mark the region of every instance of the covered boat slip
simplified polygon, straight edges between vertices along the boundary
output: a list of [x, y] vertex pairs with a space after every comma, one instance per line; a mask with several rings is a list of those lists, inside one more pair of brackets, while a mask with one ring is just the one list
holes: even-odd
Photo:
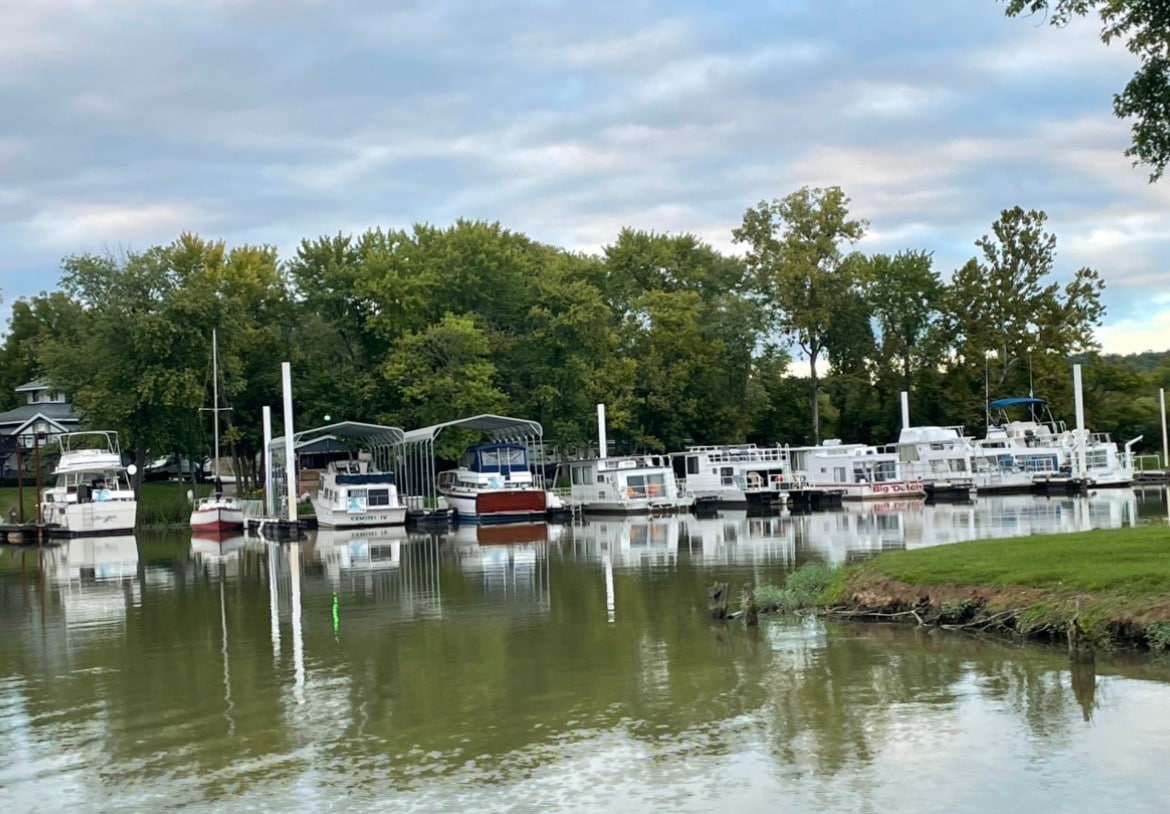
[[[315, 494], [329, 462], [345, 458], [356, 458], [359, 452], [368, 454], [370, 465], [374, 470], [399, 476], [399, 453], [404, 435], [400, 428], [360, 422], [347, 421], [325, 425], [295, 433], [292, 444], [297, 462], [297, 469], [294, 487], [301, 496]], [[269, 458], [272, 471], [272, 490], [278, 506], [283, 505], [287, 494], [287, 479], [285, 471], [284, 438], [274, 438], [269, 446]], [[358, 474], [344, 476], [357, 481], [371, 476]]]
[[[542, 425], [535, 421], [487, 414], [447, 422], [405, 432], [398, 459], [401, 491], [412, 515], [422, 517], [438, 514], [446, 516], [446, 501], [438, 490], [439, 473], [435, 446], [446, 430], [467, 430], [494, 445], [504, 445], [497, 450], [485, 449], [477, 451], [473, 467], [480, 471], [511, 471], [517, 467], [532, 469], [533, 465], [545, 460]], [[507, 444], [522, 447], [525, 452], [523, 463], [511, 460]], [[533, 471], [533, 486], [544, 490], [544, 473], [541, 469]], [[494, 454], [495, 458], [485, 460]]]

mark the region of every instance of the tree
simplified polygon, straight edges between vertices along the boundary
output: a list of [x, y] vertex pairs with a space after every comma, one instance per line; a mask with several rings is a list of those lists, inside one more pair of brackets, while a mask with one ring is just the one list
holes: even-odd
[[59, 290], [49, 293], [43, 293], [30, 299], [20, 299], [13, 303], [12, 313], [4, 343], [0, 350], [0, 409], [9, 409], [18, 405], [21, 400], [14, 388], [40, 377], [42, 372], [39, 356], [42, 344], [46, 339], [68, 330], [69, 322], [76, 317], [80, 310], [76, 303]]
[[[964, 369], [962, 383], [983, 382], [986, 374], [992, 395], [1010, 385], [1017, 394], [1031, 388], [1033, 379], [1043, 393], [1046, 387], [1063, 393], [1069, 355], [1097, 348], [1093, 333], [1105, 311], [1100, 299], [1104, 286], [1096, 270], [1080, 268], [1064, 286], [1046, 280], [1054, 269], [1057, 237], [1045, 231], [1046, 215], [1038, 210], [1025, 211], [1019, 206], [1003, 211], [990, 232], [975, 242], [982, 252], [982, 261], [973, 258], [957, 271], [943, 298], [942, 330], [951, 340], [951, 367]], [[951, 395], [962, 393], [970, 400], [971, 392], [953, 388]], [[975, 413], [968, 408], [963, 414], [968, 421]]]
[[899, 362], [903, 389], [908, 389], [917, 368], [935, 362], [926, 339], [939, 314], [938, 308], [944, 289], [940, 276], [932, 267], [931, 253], [923, 251], [901, 251], [895, 255], [877, 254], [864, 260], [859, 271], [865, 295], [878, 327], [881, 359]]
[[1085, 16], [1096, 10], [1102, 23], [1101, 38], [1105, 44], [1121, 39], [1127, 49], [1141, 60], [1140, 66], [1123, 90], [1114, 96], [1114, 114], [1121, 119], [1132, 118], [1132, 143], [1124, 154], [1135, 159], [1134, 163], [1149, 166], [1151, 183], [1161, 178], [1170, 159], [1170, 7], [1160, 0], [1007, 0], [1006, 15], [1012, 17], [1027, 14], [1047, 14], [1052, 25], [1063, 28], [1074, 17]]
[[848, 218], [849, 200], [838, 186], [822, 189], [805, 187], [781, 199], [761, 202], [745, 213], [741, 226], [733, 231], [734, 242], [748, 244], [746, 260], [754, 278], [754, 291], [771, 313], [773, 329], [792, 336], [808, 360], [811, 380], [812, 429], [814, 438], [819, 444], [819, 404], [820, 386], [817, 366], [840, 301], [854, 286], [856, 280], [842, 264], [841, 243], [855, 243], [864, 235], [867, 222]]

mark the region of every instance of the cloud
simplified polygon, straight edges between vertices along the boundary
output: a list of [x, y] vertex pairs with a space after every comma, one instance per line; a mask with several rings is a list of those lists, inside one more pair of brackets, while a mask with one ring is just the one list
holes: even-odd
[[208, 215], [189, 205], [157, 203], [137, 206], [95, 205], [87, 206], [69, 205], [36, 215], [28, 224], [28, 228], [41, 246], [67, 252], [72, 247], [91, 246], [98, 243], [117, 244], [143, 238], [163, 240], [162, 235], [174, 236], [208, 221]]

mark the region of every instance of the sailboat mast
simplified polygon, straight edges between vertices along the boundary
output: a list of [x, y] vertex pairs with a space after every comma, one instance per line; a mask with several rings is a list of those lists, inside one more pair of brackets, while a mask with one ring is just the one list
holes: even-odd
[[212, 465], [213, 484], [218, 485], [218, 466], [220, 454], [219, 449], [219, 427], [218, 414], [219, 410], [218, 395], [217, 345], [217, 330], [213, 328], [212, 338], [213, 350], [213, 414], [214, 444], [214, 455]]

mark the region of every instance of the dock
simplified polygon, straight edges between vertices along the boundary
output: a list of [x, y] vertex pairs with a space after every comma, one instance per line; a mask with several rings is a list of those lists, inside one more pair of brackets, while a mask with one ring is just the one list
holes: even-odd
[[48, 537], [48, 529], [35, 523], [0, 523], [0, 544], [24, 545], [47, 541]]

